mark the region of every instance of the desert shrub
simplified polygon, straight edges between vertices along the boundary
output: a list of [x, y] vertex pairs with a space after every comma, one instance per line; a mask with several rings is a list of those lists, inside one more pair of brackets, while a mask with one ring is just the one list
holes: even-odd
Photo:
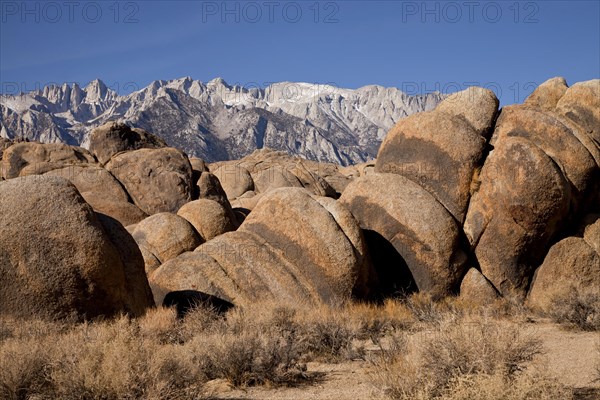
[[173, 308], [167, 308], [160, 307], [146, 311], [145, 315], [137, 321], [139, 326], [140, 337], [154, 341], [163, 344], [171, 344], [184, 342], [183, 323], [177, 316], [177, 311]]
[[430, 294], [423, 292], [419, 292], [409, 296], [402, 300], [404, 304], [413, 315], [416, 320], [421, 323], [431, 325], [436, 325], [448, 320], [453, 320], [457, 318], [460, 312], [452, 298], [446, 298], [439, 300], [433, 298]]
[[10, 400], [27, 399], [46, 392], [50, 383], [47, 376], [47, 371], [52, 358], [47, 347], [38, 341], [30, 339], [26, 340], [16, 340], [12, 339], [3, 342], [0, 346], [0, 398]]
[[492, 399], [515, 400], [552, 400], [559, 399], [566, 400], [574, 398], [572, 391], [556, 382], [556, 379], [551, 378], [542, 374], [532, 373], [518, 375], [513, 379], [509, 379], [501, 373], [496, 373], [492, 375], [484, 374], [473, 374], [455, 379], [451, 384], [444, 392], [442, 396], [443, 400], [488, 400]]
[[215, 334], [194, 339], [195, 351], [199, 358], [200, 368], [206, 375], [208, 379], [215, 379], [219, 378], [226, 379], [235, 386], [244, 386], [269, 383], [285, 383], [290, 376], [292, 367], [296, 366], [293, 358], [289, 359], [287, 349], [288, 345], [283, 338], [271, 336], [267, 333], [260, 334], [248, 331], [235, 334], [230, 333], [222, 334]]
[[294, 319], [297, 325], [300, 350], [305, 360], [336, 362], [364, 357], [364, 349], [354, 341], [360, 337], [360, 322], [353, 318], [344, 306], [330, 307], [323, 304], [310, 309], [306, 308], [298, 311]]
[[343, 308], [343, 312], [354, 322], [357, 329], [356, 338], [360, 340], [365, 340], [370, 339], [372, 342], [377, 344], [382, 337], [393, 332], [398, 331], [410, 330], [414, 327], [416, 320], [413, 314], [404, 303], [396, 299], [387, 299], [383, 304], [361, 303], [350, 303]]
[[600, 331], [600, 293], [596, 290], [585, 290], [583, 291], [573, 290], [568, 291], [556, 296], [552, 300], [548, 315], [556, 322], [571, 328], [587, 331]]
[[417, 399], [440, 398], [458, 382], [463, 378], [480, 375], [493, 376], [498, 375], [509, 381], [514, 379], [541, 350], [541, 343], [538, 339], [524, 334], [518, 325], [482, 319], [444, 324], [429, 332], [421, 332], [406, 339], [394, 340], [388, 349], [382, 348], [382, 355], [374, 361], [374, 377], [376, 382], [385, 388], [390, 397], [396, 399]]
[[55, 388], [56, 397], [66, 399], [88, 398], [95, 399], [129, 399], [177, 397], [200, 393], [200, 386], [205, 376], [194, 365], [194, 355], [180, 345], [161, 345], [161, 337], [145, 337], [141, 334], [138, 322], [122, 317], [114, 321], [100, 324], [83, 324], [62, 338], [64, 344], [58, 348], [51, 374], [51, 379]]
[[293, 309], [272, 305], [272, 307], [263, 306], [245, 310], [239, 309], [231, 310], [225, 318], [211, 318], [205, 314], [198, 314], [192, 322], [202, 321], [203, 331], [192, 339], [193, 350], [198, 356], [200, 367], [209, 379], [225, 378], [235, 386], [243, 386], [261, 384], [288, 384], [303, 378], [305, 367], [299, 360], [302, 348], [299, 336], [299, 325], [294, 321], [295, 313]]
[[268, 333], [272, 336], [280, 338], [290, 353], [304, 362], [315, 360], [334, 362], [361, 357], [361, 349], [354, 345], [359, 335], [360, 327], [358, 321], [354, 319], [344, 306], [333, 307], [325, 305], [300, 306], [296, 308], [267, 304], [261, 304], [251, 308], [234, 310], [228, 313], [226, 318], [221, 324], [217, 324], [212, 328], [225, 332], [239, 334], [248, 331], [259, 333]]
[[43, 321], [21, 321], [21, 328], [11, 330], [11, 337], [0, 341], [0, 398], [13, 399], [37, 398], [42, 399], [129, 399], [200, 398], [205, 377], [192, 353], [183, 345], [165, 344], [161, 335], [170, 330], [167, 309], [135, 321], [124, 317], [108, 321], [72, 325], [68, 328], [62, 325]]

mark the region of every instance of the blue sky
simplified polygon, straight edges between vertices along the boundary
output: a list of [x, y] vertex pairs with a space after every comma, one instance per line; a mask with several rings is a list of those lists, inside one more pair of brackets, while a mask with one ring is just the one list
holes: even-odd
[[0, 89], [4, 94], [30, 90], [49, 83], [77, 82], [83, 85], [97, 77], [122, 94], [140, 88], [157, 79], [172, 79], [187, 76], [204, 81], [220, 76], [231, 84], [264, 85], [277, 81], [301, 81], [355, 88], [370, 84], [398, 87], [412, 94], [438, 90], [450, 92], [475, 84], [496, 90], [503, 104], [521, 102], [534, 86], [553, 76], [564, 76], [569, 83], [600, 77], [600, 1], [319, 1], [91, 1], [37, 1], [29, 2], [0, 0]]

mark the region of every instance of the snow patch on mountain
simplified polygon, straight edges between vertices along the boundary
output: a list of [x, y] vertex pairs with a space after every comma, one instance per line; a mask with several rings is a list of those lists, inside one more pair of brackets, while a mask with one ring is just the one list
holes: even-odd
[[209, 162], [242, 157], [259, 148], [268, 147], [313, 160], [335, 162], [344, 165], [366, 161], [375, 157], [380, 144], [388, 130], [400, 119], [416, 112], [432, 110], [446, 96], [439, 93], [411, 96], [398, 89], [372, 85], [353, 90], [328, 85], [292, 82], [278, 82], [263, 88], [232, 86], [219, 77], [206, 83], [187, 77], [168, 81], [158, 80], [139, 90], [122, 97], [109, 88], [100, 80], [94, 80], [82, 89], [76, 84], [51, 85], [23, 95], [0, 95], [0, 135], [7, 138], [23, 137], [44, 142], [62, 142], [87, 147], [89, 133], [93, 128], [111, 120], [117, 120], [143, 128], [162, 137], [169, 145], [181, 148], [191, 156], [201, 157]]

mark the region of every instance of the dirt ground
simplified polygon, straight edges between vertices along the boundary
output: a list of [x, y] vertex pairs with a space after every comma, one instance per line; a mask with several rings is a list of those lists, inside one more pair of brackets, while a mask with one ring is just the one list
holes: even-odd
[[[295, 400], [347, 400], [370, 399], [385, 399], [384, 392], [372, 384], [369, 375], [369, 361], [353, 361], [336, 364], [308, 363], [307, 372], [315, 375], [313, 382], [296, 387], [253, 387], [242, 389], [234, 389], [224, 381], [213, 381], [209, 383], [214, 398], [223, 400], [228, 399]], [[566, 330], [546, 320], [527, 324], [526, 332], [540, 338], [543, 342], [545, 353], [534, 362], [563, 384], [576, 389], [576, 400], [600, 400], [600, 382], [594, 380], [595, 369], [600, 360], [599, 348], [600, 344], [600, 332], [578, 332]], [[369, 351], [376, 351], [377, 346], [372, 346]]]

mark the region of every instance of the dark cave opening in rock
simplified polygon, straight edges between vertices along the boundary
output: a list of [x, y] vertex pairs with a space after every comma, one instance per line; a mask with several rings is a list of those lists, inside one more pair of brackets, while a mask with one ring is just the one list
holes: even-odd
[[235, 306], [230, 302], [212, 295], [194, 290], [181, 290], [169, 292], [165, 297], [162, 305], [165, 307], [175, 307], [177, 312], [178, 317], [182, 318], [190, 311], [196, 307], [203, 307], [211, 310], [218, 314], [223, 314]]
[[364, 236], [368, 247], [371, 260], [377, 276], [377, 281], [376, 298], [381, 300], [386, 298], [395, 297], [404, 297], [413, 293], [418, 292], [418, 287], [406, 262], [391, 243], [376, 231], [368, 230], [364, 230]]

